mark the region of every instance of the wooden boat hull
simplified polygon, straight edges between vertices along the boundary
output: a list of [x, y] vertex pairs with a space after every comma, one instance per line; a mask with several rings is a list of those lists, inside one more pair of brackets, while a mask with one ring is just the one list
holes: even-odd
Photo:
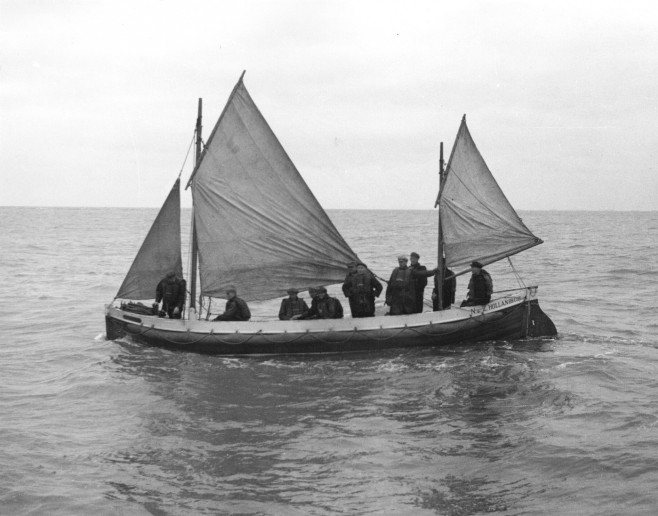
[[359, 319], [284, 321], [219, 322], [192, 320], [174, 320], [126, 312], [109, 304], [106, 308], [107, 339], [128, 337], [144, 344], [167, 348], [222, 355], [338, 353], [423, 346], [438, 346], [469, 342], [556, 335], [555, 326], [541, 310], [536, 297], [536, 287], [523, 290], [518, 294], [500, 298], [485, 306], [399, 316], [381, 316]]

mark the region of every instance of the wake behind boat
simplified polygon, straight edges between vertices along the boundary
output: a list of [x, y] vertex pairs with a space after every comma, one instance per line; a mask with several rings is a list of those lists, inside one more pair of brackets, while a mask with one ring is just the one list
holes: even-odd
[[[539, 308], [536, 286], [498, 293], [485, 305], [405, 315], [316, 320], [210, 321], [212, 299], [222, 296], [231, 285], [237, 285], [242, 299], [252, 301], [282, 298], [290, 287], [300, 290], [339, 283], [345, 279], [347, 262], [359, 260], [315, 198], [251, 98], [243, 82], [243, 72], [201, 153], [201, 101], [196, 125], [197, 161], [188, 184], [192, 191], [193, 206], [191, 271], [186, 280], [190, 286], [187, 312], [181, 320], [158, 317], [158, 311], [136, 301], [153, 300], [157, 283], [172, 270], [182, 277], [180, 218], [180, 179], [176, 181], [147, 236], [113, 302], [106, 306], [106, 326], [108, 339], [128, 337], [150, 345], [226, 355], [337, 352], [344, 352], [418, 346], [436, 346], [466, 342], [556, 335], [554, 324]], [[459, 275], [467, 272], [469, 262], [494, 263], [543, 242], [527, 229], [503, 194], [475, 146], [463, 118], [445, 173], [442, 156], [439, 187], [438, 284], [443, 284], [443, 261]], [[198, 306], [196, 296], [197, 276], [201, 287]]]

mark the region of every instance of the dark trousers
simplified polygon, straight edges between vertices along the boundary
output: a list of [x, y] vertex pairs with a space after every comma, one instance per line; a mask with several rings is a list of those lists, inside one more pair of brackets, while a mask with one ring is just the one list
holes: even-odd
[[422, 313], [424, 310], [424, 289], [418, 289], [415, 294], [416, 295], [415, 304], [416, 309], [416, 313]]

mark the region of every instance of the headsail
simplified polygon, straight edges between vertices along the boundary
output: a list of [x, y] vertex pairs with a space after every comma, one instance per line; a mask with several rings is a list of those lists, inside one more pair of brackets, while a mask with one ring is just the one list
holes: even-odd
[[501, 190], [476, 147], [468, 130], [464, 116], [446, 170], [446, 177], [438, 200], [443, 234], [443, 244], [447, 265], [458, 270], [469, 265], [471, 261], [477, 260], [486, 265], [517, 253], [542, 243], [523, 223]]
[[235, 285], [241, 297], [247, 300], [274, 298], [283, 295], [289, 287], [304, 288], [310, 285], [326, 285], [343, 281], [347, 262], [358, 258], [342, 237], [308, 187], [253, 101], [240, 77], [208, 141], [203, 154], [191, 179], [199, 254], [200, 277], [202, 294], [208, 296], [223, 296], [227, 285]]
[[154, 298], [157, 284], [169, 271], [174, 271], [182, 278], [181, 240], [180, 223], [180, 179], [177, 179], [173, 187], [148, 233], [138, 253], [115, 298], [141, 300]]

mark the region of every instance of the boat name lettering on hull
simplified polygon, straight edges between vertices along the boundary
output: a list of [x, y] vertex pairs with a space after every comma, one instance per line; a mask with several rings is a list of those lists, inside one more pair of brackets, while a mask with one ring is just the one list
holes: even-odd
[[[490, 304], [486, 305], [488, 310], [492, 310], [512, 304], [522, 301], [525, 298], [522, 296], [515, 296], [513, 297], [505, 298]], [[474, 315], [482, 313], [484, 309], [483, 307], [475, 307], [471, 309], [471, 314]]]

